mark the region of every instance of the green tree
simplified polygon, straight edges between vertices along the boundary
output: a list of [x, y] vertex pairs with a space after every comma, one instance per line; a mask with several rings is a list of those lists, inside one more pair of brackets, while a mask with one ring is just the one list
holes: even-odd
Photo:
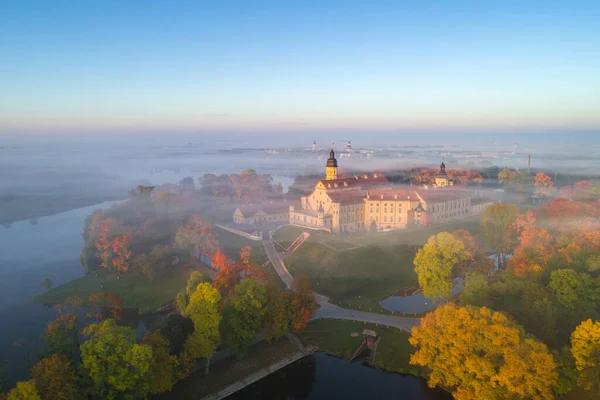
[[54, 282], [48, 278], [45, 278], [42, 282], [42, 286], [47, 290], [49, 290], [54, 286]]
[[414, 260], [415, 270], [417, 274], [419, 284], [423, 289], [424, 295], [435, 302], [449, 297], [452, 287], [452, 278], [455, 268], [461, 263], [473, 257], [465, 248], [464, 244], [450, 233], [443, 232], [431, 237], [430, 237], [425, 246], [417, 252]]
[[169, 352], [170, 344], [168, 340], [163, 337], [158, 330], [153, 332], [147, 332], [142, 339], [141, 344], [149, 346], [152, 350], [152, 354], [154, 361], [149, 372], [151, 384], [150, 389], [150, 393], [157, 394], [170, 391], [178, 379], [179, 373], [178, 362], [177, 357], [171, 356]]
[[92, 380], [96, 394], [102, 397], [114, 398], [120, 395], [128, 397], [145, 397], [150, 390], [150, 371], [154, 362], [151, 347], [143, 344], [136, 344], [135, 331], [131, 328], [118, 326], [113, 319], [108, 319], [100, 323], [93, 324], [85, 328], [83, 332], [88, 338], [81, 347], [82, 365]]
[[17, 383], [16, 387], [11, 390], [8, 394], [7, 400], [41, 400], [40, 396], [37, 390], [35, 382], [32, 380], [21, 382]]
[[484, 275], [475, 273], [477, 274], [468, 275], [464, 282], [464, 287], [460, 297], [461, 304], [465, 305], [484, 306], [488, 306], [489, 298], [489, 288], [487, 280]]
[[198, 271], [193, 271], [187, 281], [186, 288], [186, 294], [187, 294], [189, 298], [196, 290], [199, 284], [205, 281], [204, 275]]
[[264, 322], [264, 339], [268, 341], [282, 337], [289, 329], [291, 317], [290, 300], [280, 288], [274, 284], [269, 284], [266, 288], [267, 306], [266, 306]]
[[496, 251], [499, 269], [504, 267], [504, 259], [503, 255], [511, 248], [512, 242], [511, 238], [512, 232], [512, 226], [515, 221], [519, 211], [516, 205], [500, 203], [496, 203], [487, 206], [483, 211], [480, 217], [480, 223], [483, 229], [484, 238], [488, 246]]
[[144, 253], [136, 257], [134, 263], [135, 268], [143, 274], [147, 279], [152, 280], [165, 274], [170, 264], [168, 249], [166, 246], [160, 245], [154, 245], [149, 253]]
[[571, 351], [576, 363], [576, 367], [580, 374], [579, 381], [582, 386], [588, 390], [592, 390], [598, 395], [600, 395], [600, 322], [589, 319], [582, 322], [573, 332], [571, 336]]
[[84, 397], [81, 390], [78, 385], [78, 377], [77, 372], [69, 360], [62, 356], [56, 354], [48, 358], [44, 358], [33, 367], [31, 373], [31, 378], [35, 381], [37, 389], [41, 398], [51, 400], [78, 400]]
[[182, 291], [177, 294], [176, 299], [177, 309], [182, 316], [187, 316], [186, 311], [186, 310], [188, 303], [188, 296], [186, 292]]
[[258, 282], [250, 279], [245, 279], [237, 286], [231, 299], [223, 311], [223, 322], [221, 331], [224, 342], [237, 356], [244, 356], [248, 348], [254, 341], [263, 324], [263, 319], [266, 309], [266, 291], [264, 286]]
[[192, 356], [196, 358], [202, 357], [207, 359], [206, 366], [206, 373], [208, 373], [210, 358], [214, 355], [219, 339], [219, 328], [221, 317], [219, 314], [219, 305], [221, 298], [219, 291], [208, 283], [199, 283], [190, 296], [189, 303], [186, 309], [186, 313], [192, 320], [194, 324], [194, 332], [188, 337], [187, 344]]
[[572, 310], [577, 308], [581, 310], [594, 310], [596, 301], [599, 300], [598, 289], [592, 277], [585, 273], [578, 273], [571, 269], [560, 269], [552, 272], [550, 276], [550, 280], [549, 287], [562, 305]]

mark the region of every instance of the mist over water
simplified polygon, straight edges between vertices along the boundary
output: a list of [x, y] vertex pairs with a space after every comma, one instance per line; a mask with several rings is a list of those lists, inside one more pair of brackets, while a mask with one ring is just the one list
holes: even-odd
[[[600, 169], [600, 135], [592, 133], [555, 133], [475, 134], [446, 133], [442, 134], [359, 134], [355, 133], [278, 135], [239, 134], [217, 135], [195, 134], [173, 134], [38, 136], [12, 136], [0, 137], [0, 202], [46, 197], [47, 204], [60, 195], [80, 200], [79, 206], [94, 203], [91, 198], [99, 201], [125, 197], [128, 189], [138, 184], [150, 184], [175, 183], [184, 177], [191, 176], [196, 179], [206, 173], [234, 173], [249, 168], [275, 176], [274, 183], [281, 182], [285, 190], [295, 175], [309, 171], [320, 172], [330, 146], [330, 141], [334, 141], [337, 154], [345, 153], [346, 141], [351, 141], [354, 152], [351, 157], [340, 156], [341, 168], [365, 170], [399, 168], [415, 166], [437, 166], [443, 157], [450, 167], [463, 165], [473, 169], [492, 166], [526, 168], [529, 153], [532, 158], [532, 169], [549, 169], [553, 172], [596, 174]], [[315, 153], [309, 151], [314, 140], [321, 151]]]

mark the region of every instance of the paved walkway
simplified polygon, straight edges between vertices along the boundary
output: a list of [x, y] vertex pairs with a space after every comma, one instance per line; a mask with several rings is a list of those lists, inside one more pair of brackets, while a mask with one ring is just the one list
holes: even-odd
[[[320, 307], [317, 311], [313, 319], [333, 319], [350, 320], [377, 324], [395, 327], [410, 332], [413, 327], [420, 324], [420, 318], [400, 317], [359, 311], [343, 308], [330, 303], [328, 297], [321, 294], [315, 293], [316, 300]], [[263, 244], [269, 259], [280, 277], [287, 287], [291, 289], [293, 277], [287, 269], [281, 257], [277, 252], [271, 240], [264, 240]]]

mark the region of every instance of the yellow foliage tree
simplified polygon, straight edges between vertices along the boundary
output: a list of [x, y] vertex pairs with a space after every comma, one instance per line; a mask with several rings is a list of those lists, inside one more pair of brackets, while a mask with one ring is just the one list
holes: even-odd
[[442, 232], [434, 236], [430, 237], [425, 246], [417, 252], [414, 260], [415, 270], [417, 274], [419, 284], [423, 289], [424, 295], [435, 302], [441, 299], [448, 298], [451, 292], [453, 271], [462, 263], [474, 257], [465, 247], [464, 243], [451, 234], [446, 232]]
[[428, 382], [431, 387], [442, 386], [450, 390], [455, 398], [459, 400], [521, 398], [550, 399], [554, 398], [553, 389], [558, 383], [557, 365], [546, 345], [528, 336], [520, 326], [516, 324], [503, 313], [484, 308], [470, 307], [461, 308], [447, 303], [424, 317], [419, 327], [414, 328], [409, 342], [418, 349], [410, 358], [411, 364], [423, 366], [430, 372]]
[[576, 367], [580, 374], [580, 384], [587, 389], [594, 389], [600, 396], [600, 322], [589, 319], [580, 324], [571, 335], [571, 351], [576, 362]]

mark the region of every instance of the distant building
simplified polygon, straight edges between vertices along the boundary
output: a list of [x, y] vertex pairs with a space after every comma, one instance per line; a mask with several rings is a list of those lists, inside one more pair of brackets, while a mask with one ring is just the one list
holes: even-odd
[[255, 225], [259, 224], [280, 222], [287, 223], [289, 219], [289, 204], [286, 202], [274, 202], [266, 204], [258, 205], [247, 204], [249, 205], [244, 205], [236, 209], [233, 214], [233, 223], [240, 224]]
[[444, 163], [442, 163], [432, 188], [425, 186], [421, 190], [410, 187], [392, 187], [381, 172], [346, 178], [338, 178], [338, 164], [332, 147], [326, 166], [326, 178], [318, 181], [309, 195], [301, 197], [300, 205], [290, 205], [289, 210], [289, 224], [335, 232], [350, 232], [368, 229], [383, 230], [405, 228], [411, 225], [426, 225], [442, 223], [463, 218], [480, 213], [484, 206], [493, 201], [478, 198], [469, 190], [454, 188], [446, 172]]

